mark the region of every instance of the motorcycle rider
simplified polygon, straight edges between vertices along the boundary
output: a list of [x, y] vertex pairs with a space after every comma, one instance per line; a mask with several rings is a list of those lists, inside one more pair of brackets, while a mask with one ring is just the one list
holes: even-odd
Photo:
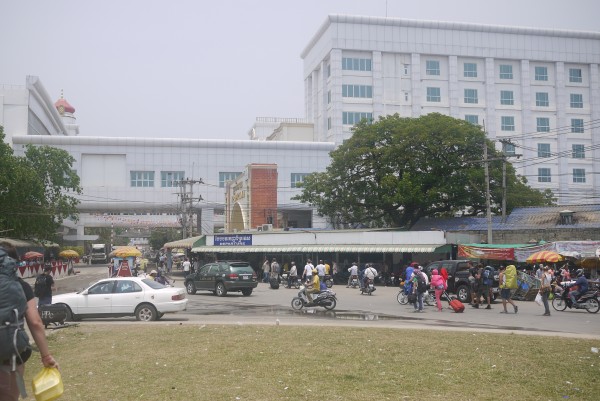
[[349, 269], [348, 267], [348, 271], [350, 274], [348, 279], [348, 283], [346, 287], [347, 288], [349, 288], [351, 282], [353, 278], [353, 277], [357, 277], [358, 273], [358, 269], [357, 262], [353, 262], [352, 266]]
[[298, 276], [297, 269], [296, 265], [294, 261], [292, 261], [290, 270], [288, 274], [288, 288], [291, 288], [291, 283], [296, 281]]
[[312, 269], [312, 279], [309, 284], [308, 280], [307, 280], [304, 291], [309, 303], [313, 303], [313, 299], [312, 294], [315, 293], [320, 293], [320, 280], [316, 269]]
[[367, 267], [364, 272], [364, 276], [362, 286], [363, 288], [367, 286], [369, 282], [369, 280], [373, 282], [376, 277], [377, 277], [378, 273], [376, 269], [374, 268], [372, 263], [368, 264], [367, 263]]
[[573, 306], [578, 307], [577, 299], [579, 296], [585, 294], [588, 290], [588, 283], [587, 279], [583, 273], [583, 269], [578, 269], [576, 273], [577, 278], [575, 284], [578, 287], [577, 290], [571, 290], [569, 294], [570, 298], [572, 302]]

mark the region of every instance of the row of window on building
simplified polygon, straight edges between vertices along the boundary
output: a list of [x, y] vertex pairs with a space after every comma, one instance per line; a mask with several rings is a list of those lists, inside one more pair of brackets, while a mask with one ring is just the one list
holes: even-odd
[[[342, 60], [342, 69], [350, 71], [372, 71], [372, 60], [363, 58], [348, 58], [344, 57]], [[429, 76], [441, 76], [440, 60], [426, 60], [425, 65], [425, 73]], [[478, 64], [473, 62], [463, 62], [463, 78], [476, 78], [479, 76], [478, 69]], [[500, 64], [498, 67], [498, 77], [502, 80], [514, 80], [513, 65], [509, 64]], [[544, 82], [549, 81], [549, 74], [547, 66], [534, 66], [534, 72], [533, 77], [535, 81]], [[569, 83], [583, 83], [583, 74], [581, 68], [568, 68]], [[408, 74], [409, 64], [404, 65], [405, 74]], [[330, 74], [330, 69], [328, 69], [328, 77]]]
[[[131, 187], [155, 187], [155, 171], [130, 171], [130, 183]], [[160, 187], [166, 188], [169, 187], [180, 187], [180, 182], [184, 180], [184, 171], [160, 171]], [[224, 188], [227, 181], [234, 181], [242, 172], [219, 172], [219, 187]], [[290, 180], [290, 186], [293, 188], [297, 187], [309, 173], [291, 173]]]
[[[581, 168], [574, 168], [572, 171], [572, 183], [586, 183], [586, 173], [585, 169]], [[538, 168], [538, 182], [543, 183], [547, 183], [552, 182], [551, 168]]]

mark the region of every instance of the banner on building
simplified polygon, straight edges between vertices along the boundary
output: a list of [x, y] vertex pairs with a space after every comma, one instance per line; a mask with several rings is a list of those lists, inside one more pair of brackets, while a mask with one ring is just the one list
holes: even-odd
[[458, 247], [458, 258], [474, 258], [478, 259], [501, 260], [514, 260], [514, 248], [488, 248], [472, 246], [460, 245]]

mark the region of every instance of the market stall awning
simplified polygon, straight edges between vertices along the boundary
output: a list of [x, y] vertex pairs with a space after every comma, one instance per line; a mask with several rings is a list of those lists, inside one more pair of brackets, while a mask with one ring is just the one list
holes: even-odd
[[201, 236], [197, 236], [169, 242], [164, 244], [163, 248], [171, 248], [169, 249], [178, 248], [184, 248], [191, 249], [192, 247], [204, 245], [205, 237], [206, 236], [202, 235]]
[[194, 246], [191, 252], [228, 253], [302, 253], [323, 252], [356, 253], [404, 253], [408, 252], [415, 253], [427, 253], [434, 252], [439, 245], [376, 245], [283, 245], [279, 246]]

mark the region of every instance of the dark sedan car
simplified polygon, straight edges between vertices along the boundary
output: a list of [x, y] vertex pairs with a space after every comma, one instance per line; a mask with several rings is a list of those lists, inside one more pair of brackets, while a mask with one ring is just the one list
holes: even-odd
[[257, 287], [258, 283], [256, 274], [248, 262], [240, 261], [219, 261], [204, 265], [194, 273], [187, 276], [185, 282], [187, 293], [191, 295], [196, 293], [197, 290], [206, 290], [211, 291], [218, 296], [225, 296], [229, 291], [241, 292], [245, 296], [251, 295], [253, 289]]

